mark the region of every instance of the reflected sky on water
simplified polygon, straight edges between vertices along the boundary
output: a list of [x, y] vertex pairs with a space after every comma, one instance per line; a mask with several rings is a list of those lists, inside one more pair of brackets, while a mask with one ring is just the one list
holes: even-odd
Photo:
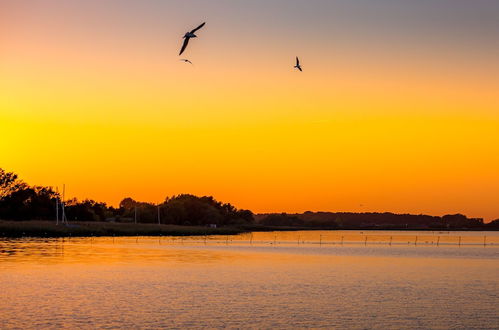
[[[400, 232], [391, 246], [379, 237], [397, 235], [390, 232], [367, 232], [373, 243], [352, 238], [365, 236], [366, 232], [349, 232], [349, 241], [344, 237], [343, 245], [332, 239], [338, 234], [348, 236], [342, 232], [281, 232], [277, 233], [254, 233], [252, 238], [247, 234], [234, 237], [194, 237], [174, 238], [144, 237], [0, 240], [0, 289], [4, 299], [0, 300], [0, 323], [6, 328], [149, 328], [216, 327], [292, 328], [309, 327], [368, 328], [495, 328], [499, 322], [499, 245], [494, 245], [494, 233], [485, 233], [492, 243], [484, 247], [477, 244], [449, 245], [402, 243], [406, 236], [414, 236], [414, 232]], [[483, 233], [458, 233], [463, 243], [468, 238], [483, 237]], [[456, 233], [444, 234], [454, 237]]]

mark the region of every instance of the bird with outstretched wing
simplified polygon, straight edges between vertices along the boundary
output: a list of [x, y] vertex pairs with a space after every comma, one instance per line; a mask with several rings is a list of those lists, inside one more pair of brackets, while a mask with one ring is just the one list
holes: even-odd
[[183, 38], [184, 39], [179, 55], [180, 56], [185, 50], [186, 49], [190, 39], [192, 38], [196, 38], [198, 36], [194, 33], [203, 27], [206, 23], [207, 22], [203, 22], [203, 23], [194, 29], [186, 33]]

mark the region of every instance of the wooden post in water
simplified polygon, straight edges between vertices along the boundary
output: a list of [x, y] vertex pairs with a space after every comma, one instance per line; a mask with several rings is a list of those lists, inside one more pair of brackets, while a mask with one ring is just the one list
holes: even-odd
[[276, 247], [277, 234], [276, 236], [275, 234], [274, 239], [274, 247]]
[[437, 239], [437, 241], [436, 245], [439, 246], [440, 236], [438, 236]]
[[458, 246], [461, 246], [461, 236], [459, 236]]
[[344, 236], [342, 236], [341, 239], [341, 245], [343, 245], [344, 241]]
[[299, 246], [300, 243], [300, 235], [298, 235], [298, 241], [297, 242]]
[[486, 245], [486, 236], [484, 236], [484, 248]]
[[414, 244], [417, 245], [418, 235], [417, 237], [416, 235]]
[[319, 243], [321, 248], [322, 244], [322, 235], [320, 235], [320, 242]]
[[253, 233], [251, 233], [250, 236], [250, 245], [252, 245], [253, 239]]
[[228, 245], [229, 237], [227, 234], [226, 239], [226, 245]]
[[367, 234], [365, 237], [365, 247], [367, 244]]
[[392, 242], [393, 236], [390, 236], [389, 246], [393, 245], [392, 244]]

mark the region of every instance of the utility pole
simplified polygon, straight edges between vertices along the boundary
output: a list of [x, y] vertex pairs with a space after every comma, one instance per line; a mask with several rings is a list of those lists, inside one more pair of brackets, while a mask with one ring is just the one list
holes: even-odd
[[160, 212], [160, 206], [159, 204], [157, 210], [158, 208], [158, 225], [162, 224], [161, 223]]
[[56, 187], [56, 225], [58, 225], [59, 221], [59, 200], [58, 187]]
[[62, 215], [61, 222], [67, 224], [67, 220], [65, 212], [65, 184], [63, 184], [62, 202], [61, 203]]

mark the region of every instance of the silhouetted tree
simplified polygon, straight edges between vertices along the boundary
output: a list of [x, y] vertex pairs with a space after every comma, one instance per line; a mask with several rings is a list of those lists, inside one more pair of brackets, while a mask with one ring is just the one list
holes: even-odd
[[[471, 228], [484, 228], [483, 219], [477, 218], [468, 218], [463, 215], [448, 215], [443, 217], [424, 215], [398, 214], [388, 213], [359, 213], [337, 212], [306, 212], [302, 214], [288, 214], [288, 216], [295, 216], [302, 220], [303, 224], [297, 224], [297, 226], [313, 227], [332, 228], [336, 227], [350, 229], [360, 228], [373, 229], [382, 228], [386, 229], [395, 228], [425, 229], [448, 229]], [[258, 215], [258, 221], [263, 224], [269, 223], [264, 221], [269, 215]], [[275, 217], [273, 221], [278, 221]]]
[[187, 194], [180, 195], [167, 198], [161, 206], [161, 211], [162, 217], [166, 223], [182, 225], [201, 225], [216, 224], [220, 226], [227, 225], [249, 223], [253, 222], [253, 215], [251, 211], [247, 210], [239, 210], [230, 204], [224, 204], [217, 201], [212, 196], [206, 196], [200, 197]]
[[[220, 226], [246, 224], [254, 222], [254, 216], [251, 211], [238, 209], [229, 203], [222, 203], [209, 196], [200, 197], [188, 194], [183, 194], [169, 197], [160, 205], [149, 203], [139, 202], [129, 197], [123, 199], [119, 205], [119, 209], [109, 207], [104, 203], [88, 200], [79, 201], [75, 199], [65, 202], [68, 220], [95, 221], [133, 219], [137, 209], [138, 221], [145, 223], [157, 223], [158, 205], [162, 224], [193, 225], [201, 225], [216, 224]], [[499, 228], [499, 219], [485, 226], [481, 218], [468, 218], [462, 214], [446, 215], [442, 217], [422, 215], [383, 213], [315, 212], [308, 211], [302, 214], [274, 214], [258, 215], [259, 222], [264, 225], [275, 226], [292, 226], [326, 228], [377, 228], [448, 229]], [[17, 174], [0, 169], [0, 219], [24, 220], [43, 219], [54, 219], [56, 200], [60, 196], [48, 187], [30, 186], [19, 179]]]
[[106, 203], [100, 203], [93, 200], [86, 199], [86, 200], [79, 202], [76, 198], [66, 202], [66, 211], [69, 220], [90, 221], [105, 221], [106, 219], [114, 216], [114, 212], [107, 207]]
[[298, 217], [293, 215], [289, 215], [285, 213], [280, 213], [282, 214], [271, 214], [267, 216], [261, 220], [261, 224], [269, 226], [302, 226], [304, 225], [304, 221]]
[[126, 210], [130, 210], [134, 209], [134, 207], [139, 203], [133, 199], [129, 197], [128, 197], [126, 198], [125, 198], [120, 202], [119, 207]]
[[0, 218], [16, 220], [49, 219], [53, 219], [55, 214], [55, 204], [57, 195], [51, 188], [34, 186], [36, 187], [30, 187], [26, 185], [22, 185], [9, 194], [0, 199]]
[[486, 225], [487, 227], [487, 228], [495, 230], [499, 230], [499, 219], [497, 219], [492, 221]]
[[22, 181], [18, 179], [18, 175], [12, 172], [7, 172], [0, 168], [0, 200], [8, 196], [16, 191], [20, 189], [26, 188], [26, 184], [22, 182]]

